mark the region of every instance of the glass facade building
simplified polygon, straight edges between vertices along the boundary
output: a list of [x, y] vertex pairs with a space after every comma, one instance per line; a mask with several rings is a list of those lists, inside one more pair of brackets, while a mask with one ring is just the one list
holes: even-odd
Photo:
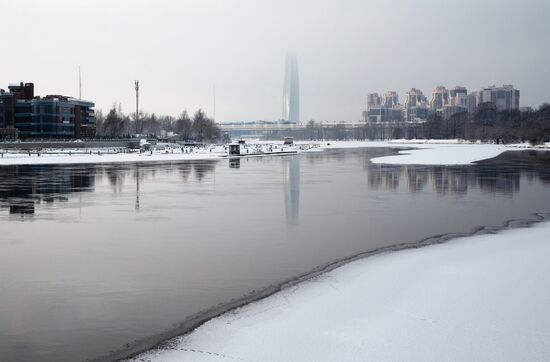
[[294, 123], [300, 123], [300, 102], [299, 89], [298, 66], [296, 54], [289, 53], [286, 58], [285, 71], [283, 95], [283, 106], [282, 119]]
[[0, 89], [0, 138], [31, 138], [46, 139], [50, 138], [63, 139], [91, 138], [95, 136], [95, 126], [94, 103], [60, 95], [48, 95], [44, 97], [34, 97], [34, 85], [30, 83], [21, 84], [9, 86], [9, 92]]

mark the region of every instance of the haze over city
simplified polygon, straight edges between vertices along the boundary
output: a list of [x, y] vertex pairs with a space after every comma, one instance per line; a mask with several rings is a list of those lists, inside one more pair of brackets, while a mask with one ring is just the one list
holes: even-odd
[[343, 361], [542, 361], [550, 357], [550, 262], [550, 22], [550, 0], [386, 0], [0, 0], [1, 50], [0, 91], [0, 361], [36, 362], [113, 361], [139, 362], [198, 361], [326, 362]]
[[78, 66], [82, 69], [82, 97], [94, 100], [97, 109], [108, 110], [114, 102], [120, 102], [125, 113], [134, 110], [133, 80], [140, 79], [140, 108], [147, 112], [176, 115], [184, 109], [192, 111], [201, 108], [212, 116], [214, 83], [216, 90], [216, 120], [220, 122], [237, 120], [281, 119], [285, 54], [290, 50], [297, 54], [300, 78], [301, 120], [359, 120], [366, 104], [366, 93], [395, 90], [402, 95], [413, 86], [429, 94], [436, 85], [452, 86], [461, 85], [473, 90], [489, 85], [512, 84], [521, 90], [521, 105], [536, 107], [547, 100], [550, 93], [550, 51], [546, 45], [550, 25], [546, 19], [550, 6], [547, 1], [465, 1], [449, 3], [432, 0], [412, 2], [352, 1], [139, 1], [56, 1], [54, 6], [49, 2], [0, 0], [0, 22], [5, 31], [9, 29], [14, 34], [4, 38], [0, 88], [6, 88], [7, 82], [34, 81], [38, 94], [58, 93], [78, 96]]

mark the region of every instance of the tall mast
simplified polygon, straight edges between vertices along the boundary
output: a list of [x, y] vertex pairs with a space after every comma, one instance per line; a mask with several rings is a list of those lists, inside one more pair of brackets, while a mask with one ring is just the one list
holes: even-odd
[[81, 70], [80, 65], [78, 69], [79, 71], [79, 99], [81, 99], [82, 81], [81, 83]]
[[215, 86], [215, 82], [213, 85], [213, 118], [214, 122], [216, 118], [216, 97]]
[[[139, 105], [139, 81], [137, 80], [135, 80], [135, 84], [136, 102], [136, 110], [135, 115], [136, 127], [139, 127], [138, 123], [139, 117], [139, 113], [138, 109]], [[141, 129], [139, 129], [135, 130], [139, 133], [141, 133]]]

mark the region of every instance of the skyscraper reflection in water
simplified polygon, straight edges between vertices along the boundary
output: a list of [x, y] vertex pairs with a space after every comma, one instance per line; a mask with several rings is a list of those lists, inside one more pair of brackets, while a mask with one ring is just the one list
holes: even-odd
[[368, 184], [370, 189], [384, 189], [390, 191], [399, 190], [400, 181], [405, 181], [405, 190], [411, 193], [422, 192], [427, 186], [432, 188], [438, 195], [452, 194], [457, 195], [466, 195], [470, 188], [479, 190], [486, 193], [497, 193], [509, 195], [519, 192], [522, 169], [511, 170], [499, 165], [487, 165], [481, 168], [477, 165], [465, 166], [447, 166], [387, 165], [369, 164], [368, 169]]
[[284, 166], [283, 180], [285, 204], [285, 210], [287, 225], [297, 225], [299, 217], [300, 189], [300, 158], [297, 156], [286, 158], [283, 159], [283, 168]]

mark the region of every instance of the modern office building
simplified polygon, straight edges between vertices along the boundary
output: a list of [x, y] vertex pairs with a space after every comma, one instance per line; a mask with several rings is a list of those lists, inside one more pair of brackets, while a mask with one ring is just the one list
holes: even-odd
[[49, 95], [42, 97], [34, 96], [34, 83], [20, 83], [8, 86], [9, 92], [0, 89], [0, 138], [46, 138], [69, 139], [89, 138], [95, 136], [95, 128], [94, 103], [60, 95]]
[[299, 123], [300, 119], [300, 106], [299, 85], [298, 66], [296, 54], [288, 53], [286, 58], [283, 96], [283, 105], [282, 120], [294, 123]]
[[514, 89], [513, 85], [504, 85], [501, 87], [496, 87], [493, 85], [485, 88], [480, 91], [480, 96], [479, 103], [492, 103], [498, 111], [520, 110], [519, 109], [520, 90]]

